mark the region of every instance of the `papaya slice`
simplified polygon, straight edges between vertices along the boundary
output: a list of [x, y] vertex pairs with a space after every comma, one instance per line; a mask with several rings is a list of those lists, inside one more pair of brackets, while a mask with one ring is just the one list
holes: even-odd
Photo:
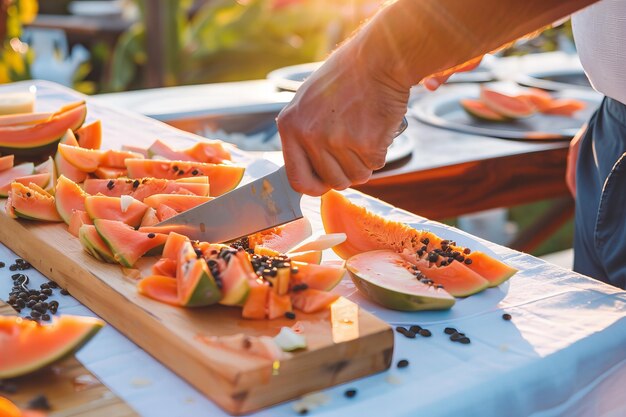
[[192, 157], [197, 161], [207, 163], [220, 163], [231, 160], [231, 153], [224, 147], [224, 142], [217, 140], [202, 140], [189, 148], [182, 150], [183, 153]]
[[177, 261], [179, 257], [181, 251], [184, 244], [189, 241], [189, 238], [183, 235], [173, 232], [169, 233], [163, 249], [163, 253], [162, 256], [173, 261]]
[[14, 165], [14, 155], [8, 155], [0, 157], [0, 171], [5, 171], [13, 167]]
[[162, 222], [168, 219], [177, 215], [178, 213], [176, 210], [164, 204], [159, 204], [159, 205], [156, 209], [156, 215], [159, 220], [159, 222]]
[[55, 202], [55, 198], [49, 195], [43, 194], [33, 189], [18, 182], [13, 182], [11, 186], [10, 196], [13, 209], [16, 216], [24, 219], [57, 222], [63, 221], [56, 209]]
[[[45, 187], [49, 184], [50, 178], [50, 174], [46, 173], [40, 174], [34, 174], [16, 178], [12, 182], [18, 182], [29, 187], [31, 183], [39, 187]], [[0, 187], [0, 197], [7, 197], [10, 189], [10, 184], [7, 186]], [[45, 194], [48, 194], [47, 191], [44, 191]]]
[[138, 200], [142, 201], [147, 197], [154, 194], [168, 194], [189, 192], [193, 194], [207, 196], [209, 192], [209, 183], [187, 183], [171, 180], [152, 178], [128, 179], [119, 178], [110, 180], [104, 179], [87, 179], [84, 183], [84, 190], [88, 193], [94, 195], [99, 193], [107, 196], [118, 197], [122, 195], [130, 195]]
[[0, 357], [0, 379], [19, 377], [40, 369], [68, 356], [80, 349], [85, 344], [104, 326], [104, 322], [98, 318], [63, 315], [53, 319], [52, 323], [44, 325], [16, 316], [0, 316], [0, 332], [3, 336], [2, 349], [3, 353]]
[[85, 101], [64, 107], [53, 115], [49, 120], [32, 125], [8, 126], [4, 126], [0, 127], [0, 152], [17, 154], [22, 155], [38, 155], [53, 148], [68, 129], [75, 131], [82, 125], [86, 117], [87, 109]]
[[168, 276], [169, 277], [176, 278], [177, 262], [176, 260], [169, 259], [164, 257], [160, 259], [152, 266], [151, 270], [154, 275]]
[[76, 130], [75, 135], [78, 142], [78, 146], [89, 149], [100, 149], [102, 141], [102, 128], [100, 119], [82, 126], [80, 129]]
[[[62, 175], [71, 180], [77, 183], [83, 182], [87, 177], [87, 173], [80, 170], [68, 162], [57, 148], [54, 160], [58, 177]], [[63, 144], [78, 147], [78, 143], [72, 130], [68, 129], [60, 140], [59, 144]]]
[[312, 234], [312, 228], [309, 220], [305, 217], [297, 220], [248, 236], [248, 246], [256, 251], [256, 247], [262, 247], [280, 253], [286, 253]]
[[147, 197], [142, 201], [149, 206], [156, 209], [161, 205], [165, 205], [173, 209], [178, 213], [188, 210], [213, 199], [213, 197], [200, 196], [196, 195], [172, 194], [154, 194]]
[[104, 154], [102, 150], [97, 150], [82, 148], [78, 146], [72, 146], [61, 143], [58, 146], [58, 150], [62, 157], [74, 167], [83, 172], [90, 173], [95, 171], [100, 166]]
[[94, 196], [87, 196], [84, 201], [85, 210], [91, 219], [100, 219], [117, 220], [135, 228], [139, 226], [148, 206], [130, 196], [112, 197], [98, 195]]
[[268, 283], [260, 280], [253, 280], [249, 282], [250, 287], [248, 296], [244, 304], [242, 312], [242, 317], [249, 319], [254, 319], [261, 320], [266, 318], [266, 310], [268, 302], [268, 298], [271, 291]]
[[310, 264], [320, 264], [322, 260], [322, 251], [314, 251], [297, 252], [288, 252], [289, 259], [293, 261], [302, 262]]
[[78, 237], [81, 244], [85, 250], [95, 258], [106, 263], [117, 263], [113, 253], [101, 237], [94, 226], [89, 224], [84, 224], [79, 227]]
[[148, 207], [142, 219], [140, 224], [140, 228], [143, 227], [148, 227], [153, 226], [159, 223], [159, 220], [157, 216], [156, 210], [151, 207]]
[[143, 155], [135, 152], [122, 150], [115, 150], [111, 149], [104, 152], [100, 161], [101, 165], [107, 167], [125, 169], [126, 168], [125, 163], [125, 159], [142, 159]]
[[268, 295], [267, 302], [267, 315], [270, 320], [278, 318], [284, 317], [286, 313], [293, 311], [292, 302], [291, 298], [289, 294], [280, 295], [273, 291], [270, 291]]
[[332, 265], [320, 265], [312, 263], [310, 264], [296, 261], [292, 261], [292, 287], [299, 284], [306, 284], [307, 288], [311, 288], [326, 291], [332, 290], [343, 278], [346, 272], [345, 268]]
[[91, 218], [89, 216], [85, 211], [76, 210], [72, 213], [68, 227], [68, 231], [75, 237], [79, 237], [79, 231], [81, 226], [85, 224], [90, 225], [92, 224]]
[[541, 89], [535, 88], [529, 88], [517, 97], [523, 97], [527, 99], [536, 107], [538, 111], [542, 112], [551, 106], [554, 99], [547, 91]]
[[55, 204], [58, 212], [62, 219], [69, 225], [72, 214], [75, 210], [85, 211], [85, 198], [89, 195], [82, 190], [80, 186], [70, 179], [62, 175], [58, 178], [55, 193]]
[[10, 126], [31, 125], [43, 122], [50, 120], [54, 113], [46, 112], [41, 112], [37, 113], [21, 113], [6, 115], [0, 115], [0, 127], [6, 126]]
[[291, 294], [291, 299], [293, 307], [305, 313], [315, 313], [326, 309], [335, 301], [339, 298], [340, 295], [314, 289], [308, 289], [300, 291]]
[[500, 115], [513, 119], [517, 119], [531, 116], [536, 113], [536, 108], [529, 99], [523, 96], [512, 96], [481, 86], [480, 93], [480, 100], [489, 108]]
[[16, 179], [21, 177], [33, 175], [35, 167], [33, 163], [24, 163], [19, 165], [12, 167], [6, 170], [0, 171], [0, 197], [4, 197], [8, 196], [8, 192], [10, 191], [11, 183]]
[[139, 293], [160, 302], [176, 306], [180, 306], [180, 304], [177, 290], [178, 288], [178, 284], [177, 279], [169, 276], [155, 275], [154, 275], [143, 278], [138, 282], [137, 287]]
[[55, 193], [55, 189], [58, 177], [56, 168], [53, 157], [48, 157], [48, 159], [35, 167], [35, 174], [41, 174], [46, 173], [50, 175], [50, 179], [47, 187], [45, 187], [46, 191], [47, 191], [53, 194]]
[[493, 110], [486, 105], [480, 100], [468, 99], [461, 99], [460, 103], [462, 107], [469, 115], [481, 120], [500, 122], [509, 120], [508, 118], [501, 114]]
[[570, 117], [575, 113], [585, 108], [586, 107], [586, 103], [582, 101], [574, 99], [555, 99], [547, 106], [541, 111], [545, 114], [565, 116]]
[[249, 283], [250, 275], [243, 266], [239, 257], [235, 256], [231, 256], [227, 262], [227, 266], [223, 270], [219, 271], [219, 277], [221, 280], [222, 288], [221, 286], [222, 296], [219, 302], [220, 304], [234, 306], [243, 305], [248, 295], [249, 289]]
[[157, 139], [147, 150], [148, 156], [150, 158], [159, 157], [164, 158], [168, 160], [173, 160], [190, 161], [201, 162], [190, 156], [182, 152], [173, 149], [163, 141]]
[[455, 298], [443, 289], [420, 281], [414, 273], [410, 272], [410, 264], [404, 260], [401, 255], [389, 250], [376, 250], [355, 255], [347, 260], [347, 268], [351, 278], [361, 293], [365, 295], [371, 300], [385, 307], [396, 310], [405, 311], [438, 310], [451, 308], [455, 303]]
[[104, 179], [114, 179], [126, 176], [128, 172], [123, 168], [117, 168], [111, 167], [99, 166], [93, 173], [97, 178]]
[[144, 233], [136, 230], [121, 221], [101, 219], [95, 219], [93, 223], [98, 233], [102, 239], [110, 249], [113, 254], [114, 259], [123, 266], [130, 268], [145, 254], [155, 249], [161, 248], [167, 239], [167, 235], [152, 233]]
[[321, 251], [329, 249], [344, 242], [347, 238], [346, 233], [333, 233], [331, 234], [319, 234], [310, 237], [290, 249], [287, 253], [296, 252]]
[[167, 179], [174, 179], [197, 176], [208, 176], [211, 187], [211, 196], [219, 196], [235, 188], [242, 180], [245, 168], [239, 166], [227, 164], [215, 164], [185, 161], [173, 161], [138, 159], [127, 159], [125, 162], [129, 177], [134, 178], [151, 177]]
[[209, 269], [207, 263], [204, 258], [198, 257], [193, 247], [190, 242], [186, 242], [182, 245], [177, 262], [177, 272], [176, 276], [177, 284], [177, 289], [180, 305], [191, 307], [196, 307], [212, 305], [220, 301], [222, 294], [219, 287]]

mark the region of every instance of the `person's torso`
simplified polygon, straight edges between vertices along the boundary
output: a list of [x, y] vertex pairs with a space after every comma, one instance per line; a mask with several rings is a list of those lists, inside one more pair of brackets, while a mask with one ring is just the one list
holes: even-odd
[[626, 104], [626, 0], [603, 0], [577, 13], [572, 17], [574, 37], [581, 62], [594, 88], [605, 95]]

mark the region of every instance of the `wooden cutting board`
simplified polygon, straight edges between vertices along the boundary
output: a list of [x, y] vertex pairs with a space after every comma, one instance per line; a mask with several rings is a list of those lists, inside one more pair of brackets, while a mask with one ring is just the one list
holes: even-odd
[[[4, 214], [2, 201], [0, 220], [0, 240], [18, 255], [31, 263], [34, 267], [66, 289], [80, 301], [230, 413], [241, 414], [297, 397], [303, 394], [387, 369], [390, 364], [393, 348], [393, 333], [389, 326], [346, 299], [339, 299], [329, 311], [315, 314], [298, 313], [295, 320], [284, 319], [256, 321], [242, 319], [240, 308], [217, 306], [195, 309], [177, 308], [154, 301], [138, 294], [135, 279], [119, 266], [99, 262], [84, 252], [78, 240], [67, 231], [65, 225], [13, 220]], [[297, 323], [301, 327], [308, 343], [308, 348], [279, 363], [211, 347], [201, 340], [203, 336], [217, 336], [243, 333], [253, 336], [275, 336], [282, 326], [292, 326]]]
[[[390, 366], [393, 349], [393, 332], [387, 324], [343, 298], [335, 303], [331, 311], [310, 315], [298, 312], [296, 320], [281, 319], [269, 321], [242, 320], [240, 309], [219, 306], [197, 309], [181, 309], [162, 304], [139, 295], [135, 288], [136, 281], [119, 266], [101, 263], [84, 252], [78, 240], [67, 232], [65, 225], [12, 220], [4, 214], [4, 200], [0, 200], [0, 241], [48, 277], [69, 290], [72, 295], [231, 414], [243, 414], [349, 380], [385, 370]], [[174, 147], [190, 146], [196, 137], [153, 120], [101, 106], [88, 100], [88, 121], [98, 117], [103, 123], [103, 148], [120, 148], [123, 143], [146, 147], [159, 137]], [[282, 326], [292, 326], [297, 323], [301, 327], [308, 341], [308, 349], [294, 353], [290, 359], [276, 363], [210, 347], [200, 339], [204, 336], [217, 336], [244, 333], [251, 336], [276, 335]], [[53, 84], [38, 82], [38, 111], [50, 111], [63, 104], [85, 97]], [[248, 155], [234, 149], [236, 160], [251, 160]]]
[[[34, 398], [40, 395], [45, 395], [51, 406], [49, 417], [134, 417], [138, 415], [131, 408], [99, 381], [80, 363], [73, 356], [55, 364], [53, 367], [10, 381], [18, 390], [14, 393], [8, 393], [0, 391], [0, 396], [4, 396], [19, 406], [23, 408]], [[14, 315], [16, 311], [0, 300], [0, 315]]]

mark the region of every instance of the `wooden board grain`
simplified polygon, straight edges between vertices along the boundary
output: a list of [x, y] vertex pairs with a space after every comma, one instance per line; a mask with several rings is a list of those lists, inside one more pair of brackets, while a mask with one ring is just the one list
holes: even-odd
[[[240, 308], [218, 306], [196, 309], [187, 309], [168, 306], [139, 295], [135, 289], [136, 282], [118, 266], [101, 263], [84, 252], [78, 240], [67, 231], [65, 225], [13, 220], [4, 214], [4, 210], [0, 206], [0, 240], [45, 275], [69, 290], [72, 295], [230, 413], [242, 414], [297, 397], [303, 394], [387, 369], [390, 364], [393, 348], [393, 334], [389, 326], [346, 299], [340, 299], [331, 311], [314, 314], [297, 313], [296, 321], [287, 319], [255, 321], [242, 319]], [[275, 336], [282, 326], [291, 326], [299, 322], [308, 343], [308, 348], [279, 363], [211, 347], [201, 340], [203, 336], [216, 336], [243, 333], [253, 336]]]
[[[92, 375], [83, 365], [72, 356], [44, 370], [9, 381], [18, 389], [15, 393], [0, 392], [0, 395], [4, 396], [22, 408], [26, 407], [29, 401], [40, 395], [45, 395], [51, 406], [49, 417], [134, 417], [139, 415]], [[0, 301], [0, 315], [12, 315], [16, 314], [14, 310], [4, 302]]]

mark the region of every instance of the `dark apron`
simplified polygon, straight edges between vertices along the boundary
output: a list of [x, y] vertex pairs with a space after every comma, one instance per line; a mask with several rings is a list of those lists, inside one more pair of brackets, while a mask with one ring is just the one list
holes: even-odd
[[575, 248], [574, 270], [578, 272], [624, 289], [626, 285], [626, 105], [610, 98], [605, 98], [600, 107], [590, 120], [588, 128], [581, 141], [576, 174], [576, 205], [574, 250]]

